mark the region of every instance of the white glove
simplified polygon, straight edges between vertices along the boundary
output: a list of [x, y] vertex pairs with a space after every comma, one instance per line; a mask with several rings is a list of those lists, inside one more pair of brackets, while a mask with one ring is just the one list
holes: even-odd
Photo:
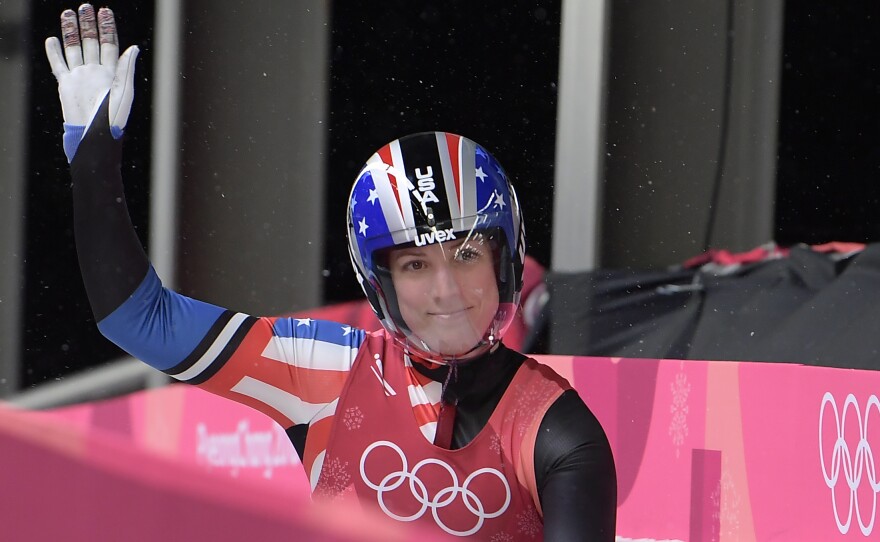
[[133, 100], [134, 88], [134, 66], [139, 50], [136, 45], [129, 47], [120, 57], [114, 13], [108, 8], [100, 8], [96, 20], [94, 8], [89, 4], [79, 6], [79, 17], [71, 10], [65, 10], [61, 15], [62, 36], [64, 41], [64, 55], [57, 37], [49, 37], [45, 43], [46, 53], [53, 73], [59, 83], [59, 94], [65, 123], [74, 126], [89, 126], [109, 90], [109, 123], [119, 134], [127, 122]]

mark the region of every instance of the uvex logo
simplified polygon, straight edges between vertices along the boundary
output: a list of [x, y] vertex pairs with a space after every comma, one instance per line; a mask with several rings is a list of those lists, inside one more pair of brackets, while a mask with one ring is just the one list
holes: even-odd
[[416, 237], [415, 244], [417, 246], [422, 246], [436, 242], [442, 242], [457, 239], [452, 229], [438, 230], [420, 234]]

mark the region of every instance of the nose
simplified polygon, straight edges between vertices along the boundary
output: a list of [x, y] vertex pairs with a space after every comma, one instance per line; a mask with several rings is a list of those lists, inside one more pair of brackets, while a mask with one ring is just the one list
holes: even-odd
[[435, 299], [440, 300], [452, 298], [456, 298], [460, 296], [460, 287], [458, 282], [458, 278], [450, 262], [443, 260], [440, 264], [435, 266], [435, 271], [432, 282], [431, 293]]

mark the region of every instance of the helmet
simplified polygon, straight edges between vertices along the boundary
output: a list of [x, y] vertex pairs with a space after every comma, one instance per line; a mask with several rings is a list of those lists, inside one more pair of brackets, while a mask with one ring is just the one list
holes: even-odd
[[[501, 339], [516, 313], [522, 288], [522, 275], [525, 247], [524, 227], [516, 194], [501, 166], [484, 148], [467, 138], [447, 132], [423, 132], [403, 137], [384, 146], [371, 156], [358, 175], [349, 197], [347, 219], [350, 257], [359, 282], [383, 327], [407, 352], [435, 362], [446, 363], [473, 357]], [[485, 329], [478, 329], [474, 345], [460, 351], [444, 351], [418, 335], [404, 319], [388, 264], [389, 249], [409, 247], [429, 247], [475, 239], [488, 240], [491, 250], [498, 295], [497, 310]]]

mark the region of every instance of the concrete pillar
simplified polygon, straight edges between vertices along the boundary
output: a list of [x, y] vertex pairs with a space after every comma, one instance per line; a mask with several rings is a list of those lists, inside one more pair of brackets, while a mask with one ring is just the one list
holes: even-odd
[[[321, 305], [325, 126], [328, 81], [329, 3], [321, 0], [296, 1], [278, 0], [221, 6], [207, 0], [192, 0], [186, 4], [183, 104], [183, 140], [178, 261], [178, 281], [181, 291], [207, 301], [254, 314], [272, 314]], [[343, 235], [343, 230], [330, 234]]]
[[25, 167], [27, 132], [26, 98], [28, 67], [24, 44], [27, 3], [23, 0], [4, 1], [0, 14], [0, 78], [3, 90], [3, 98], [0, 102], [0, 159], [0, 397], [5, 397], [17, 391], [19, 381], [21, 321], [21, 307], [24, 279], [22, 275], [23, 263], [24, 189], [26, 184]]

